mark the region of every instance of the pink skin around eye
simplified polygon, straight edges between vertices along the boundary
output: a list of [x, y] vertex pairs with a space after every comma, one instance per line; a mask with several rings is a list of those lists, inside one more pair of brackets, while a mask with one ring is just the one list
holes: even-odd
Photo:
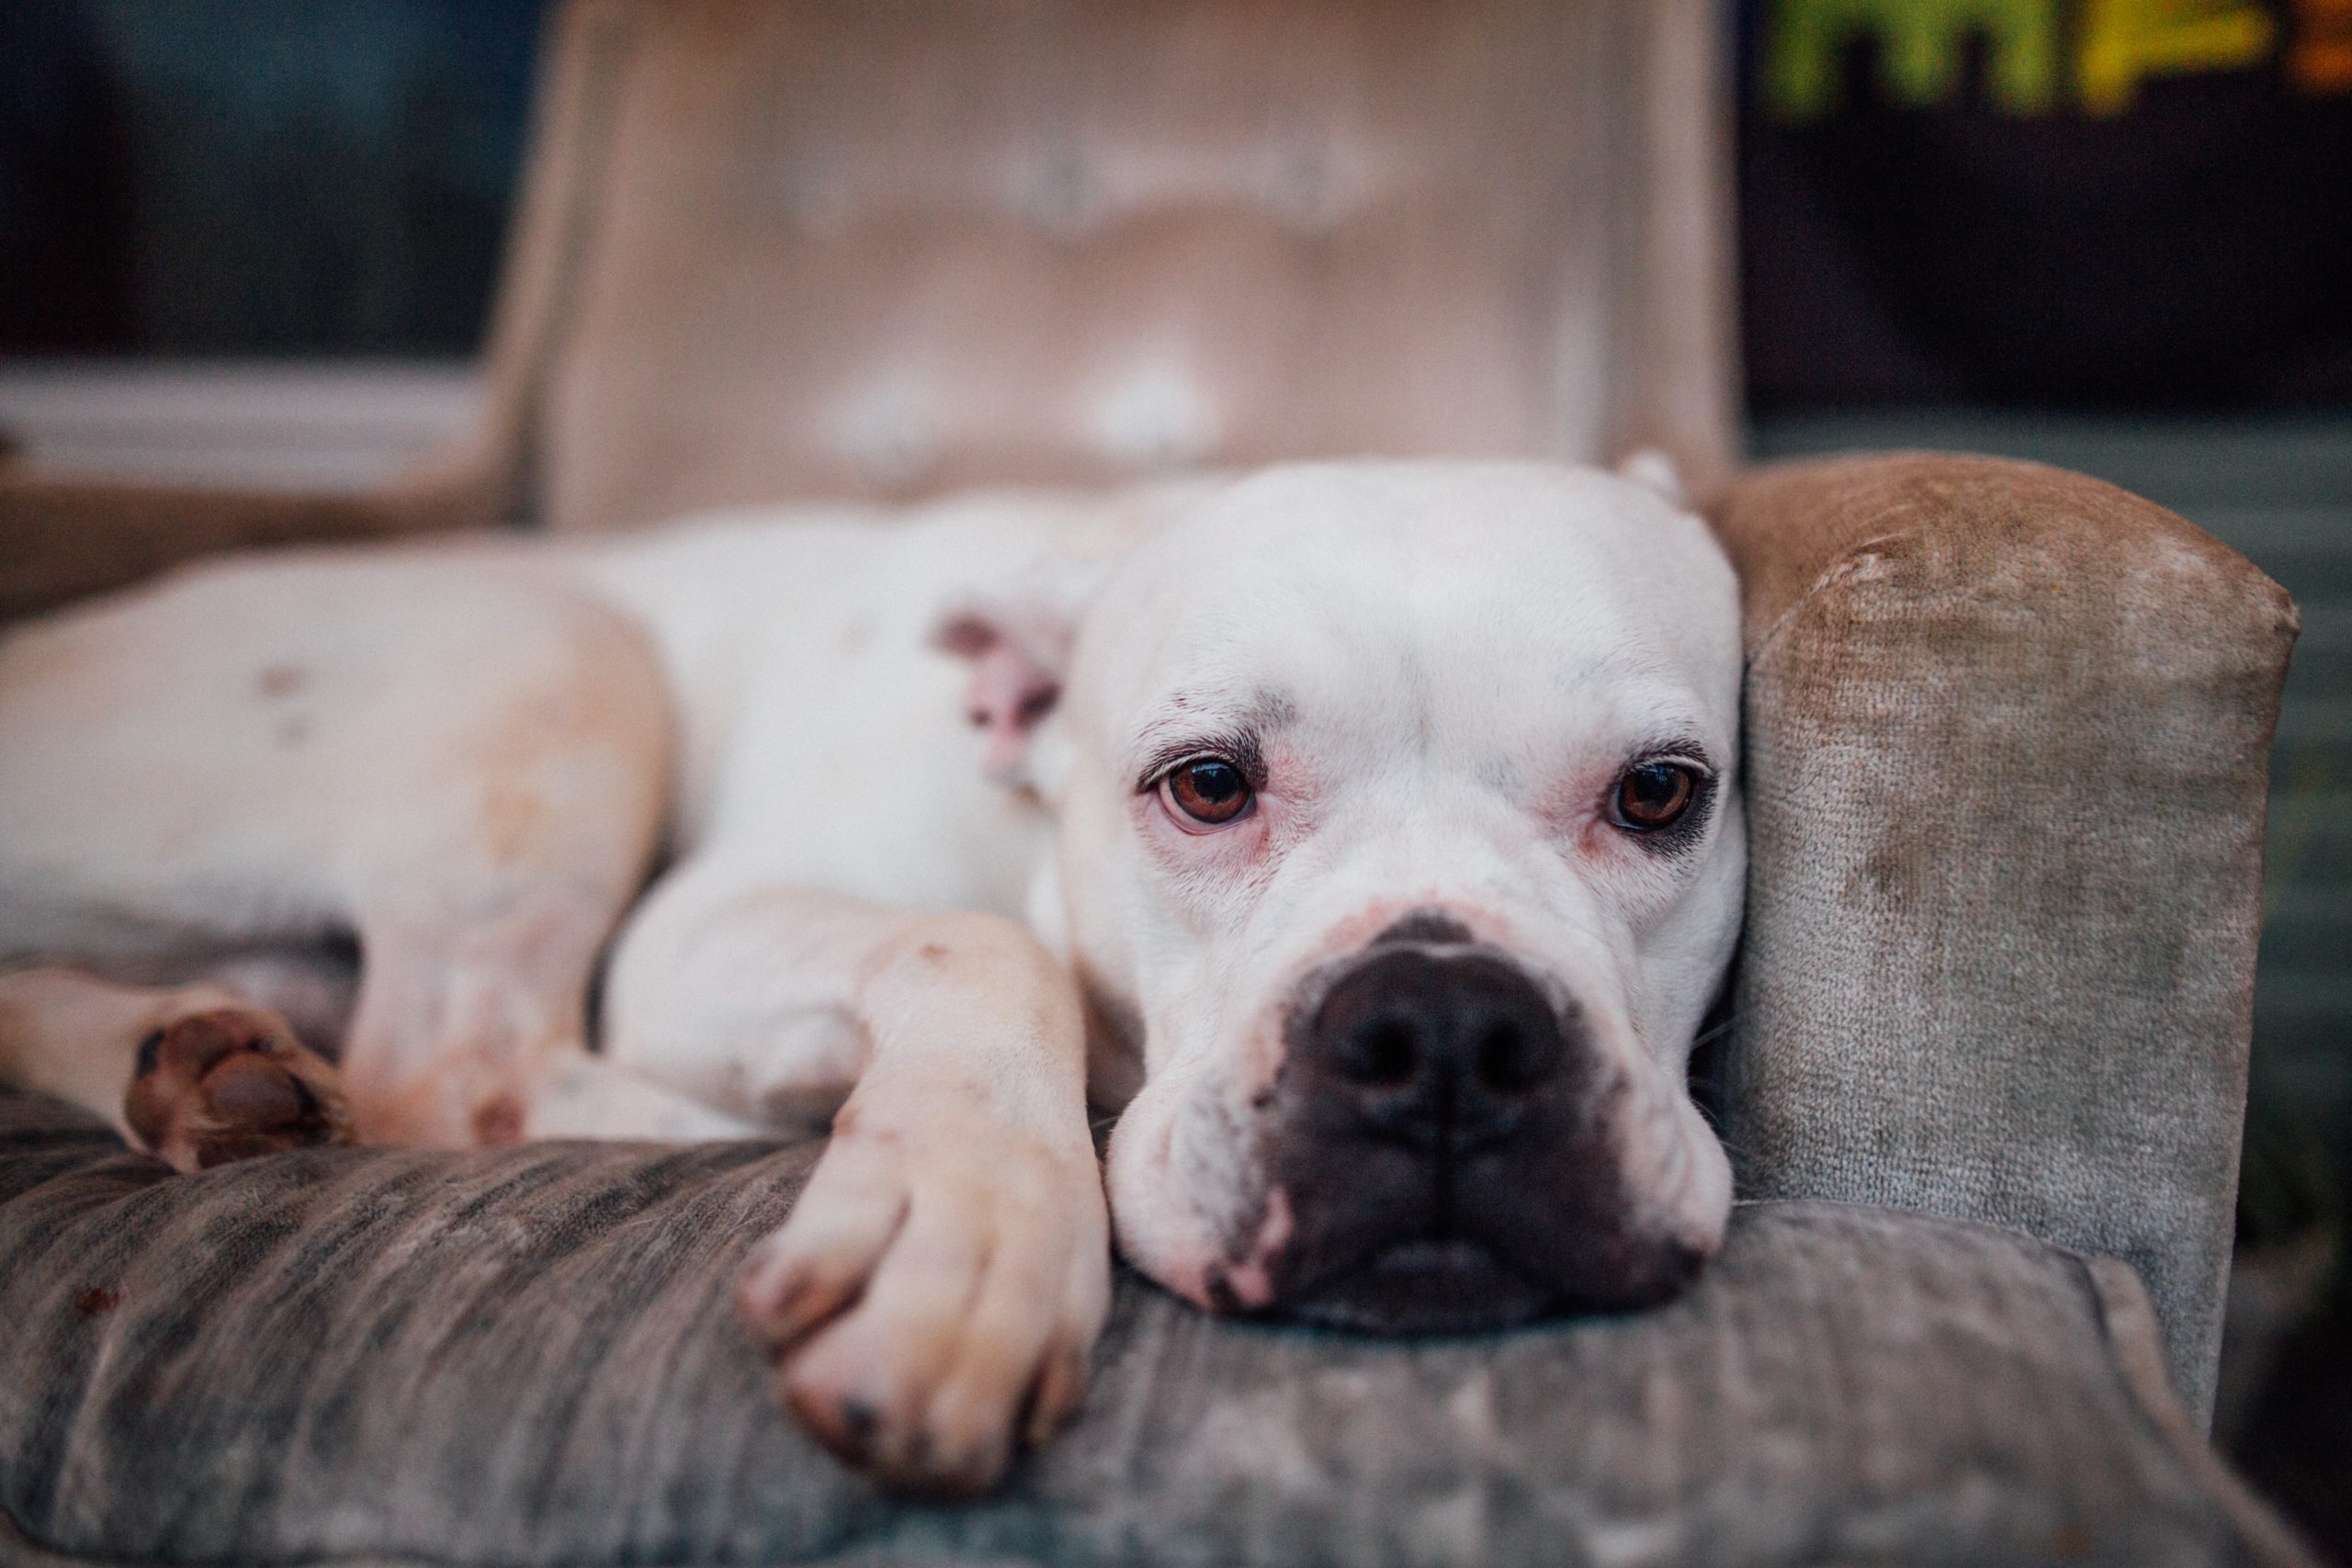
[[1555, 779], [1532, 804], [1536, 819], [1549, 827], [1554, 841], [1580, 854], [1604, 852], [1612, 847], [1610, 840], [1619, 836], [1608, 819], [1608, 795], [1615, 789], [1619, 774], [1613, 770], [1604, 773], [1582, 767], [1571, 774]]

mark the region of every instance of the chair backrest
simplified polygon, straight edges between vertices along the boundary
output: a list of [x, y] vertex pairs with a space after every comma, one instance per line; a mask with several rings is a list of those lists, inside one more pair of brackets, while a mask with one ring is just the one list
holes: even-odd
[[558, 17], [518, 231], [492, 342], [499, 434], [526, 508], [558, 529], [600, 531], [709, 504], [805, 495], [909, 496], [968, 483], [1109, 481], [1171, 468], [1350, 453], [1516, 453], [1603, 460], [1641, 445], [1664, 447], [1701, 483], [1725, 466], [1733, 435], [1727, 202], [1713, 8], [1702, 0], [571, 0]]

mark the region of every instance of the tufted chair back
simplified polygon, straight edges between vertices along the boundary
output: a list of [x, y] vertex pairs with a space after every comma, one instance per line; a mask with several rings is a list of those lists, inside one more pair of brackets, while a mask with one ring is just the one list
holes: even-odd
[[1173, 468], [1372, 451], [1534, 454], [1592, 459], [1654, 444], [1705, 483], [1731, 452], [1732, 375], [1724, 185], [1711, 6], [1690, 0], [574, 0], [559, 14], [522, 219], [492, 336], [492, 447], [521, 508], [559, 530], [608, 530], [706, 505], [809, 495], [899, 498], [981, 482], [1106, 482]]

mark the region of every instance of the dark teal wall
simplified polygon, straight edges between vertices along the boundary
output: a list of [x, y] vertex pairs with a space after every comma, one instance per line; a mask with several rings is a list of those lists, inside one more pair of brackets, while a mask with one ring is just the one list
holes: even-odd
[[541, 0], [7, 0], [0, 6], [0, 352], [46, 349], [173, 354], [400, 354], [466, 352], [479, 337], [524, 134]]

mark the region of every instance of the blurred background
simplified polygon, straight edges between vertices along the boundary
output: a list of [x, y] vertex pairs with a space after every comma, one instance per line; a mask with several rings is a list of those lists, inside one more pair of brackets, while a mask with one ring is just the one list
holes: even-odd
[[[2245, 552], [2296, 594], [2305, 619], [2274, 763], [2253, 1089], [2217, 1438], [2256, 1483], [2337, 1557], [2352, 1558], [2352, 1302], [2344, 1235], [2352, 1175], [2352, 0], [1746, 0], [1723, 14], [1736, 73], [1741, 290], [1749, 452], [1761, 458], [1848, 448], [1946, 447], [2036, 457], [2107, 478], [2175, 508]], [[468, 365], [481, 335], [526, 131], [541, 0], [8, 0], [0, 8], [0, 441], [72, 465], [266, 480], [386, 475], [466, 423], [481, 392]]]

